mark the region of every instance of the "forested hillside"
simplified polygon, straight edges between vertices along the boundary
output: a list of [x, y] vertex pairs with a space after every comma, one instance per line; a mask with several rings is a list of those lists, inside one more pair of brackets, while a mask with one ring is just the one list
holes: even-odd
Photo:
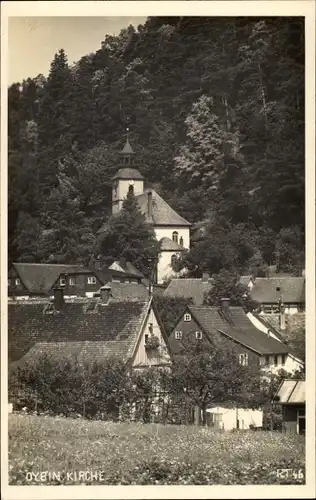
[[304, 263], [304, 23], [303, 18], [213, 18], [157, 17], [148, 19], [145, 25], [125, 28], [118, 36], [106, 36], [99, 51], [82, 57], [75, 65], [69, 65], [63, 48], [53, 58], [49, 74], [11, 85], [8, 92], [9, 108], [9, 261], [56, 262], [86, 262], [95, 251], [98, 231], [111, 212], [111, 179], [118, 167], [117, 154], [124, 145], [126, 125], [130, 126], [130, 139], [139, 161], [138, 168], [147, 180], [178, 212], [192, 223], [206, 221], [205, 239], [196, 243], [188, 259], [191, 274], [199, 274], [203, 268], [215, 273], [224, 268], [241, 272], [260, 271], [270, 264], [278, 264], [280, 270], [297, 271]]

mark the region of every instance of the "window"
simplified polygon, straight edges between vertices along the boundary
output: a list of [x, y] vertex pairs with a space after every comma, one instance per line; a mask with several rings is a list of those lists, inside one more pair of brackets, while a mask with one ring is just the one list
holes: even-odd
[[96, 284], [96, 278], [93, 276], [89, 276], [87, 280], [88, 284]]
[[177, 257], [175, 254], [171, 256], [171, 266], [174, 267], [176, 265], [177, 261]]
[[75, 278], [74, 279], [73, 277], [69, 279], [69, 285], [71, 286], [75, 286], [76, 283]]
[[145, 334], [145, 345], [148, 341], [149, 335], [147, 334]]
[[239, 355], [239, 363], [244, 366], [247, 366], [248, 364], [248, 354], [246, 353], [244, 353]]
[[134, 186], [133, 185], [129, 185], [128, 192], [130, 194], [134, 194]]
[[148, 328], [149, 331], [152, 335], [153, 333], [153, 323], [149, 323]]
[[181, 235], [180, 240], [180, 246], [183, 247], [184, 241], [183, 243], [183, 238]]
[[177, 243], [178, 243], [178, 232], [176, 231], [175, 230], [172, 234], [172, 240]]
[[268, 365], [269, 365], [269, 356], [265, 356], [265, 364]]
[[59, 279], [60, 286], [65, 286], [66, 284], [66, 282], [65, 278], [60, 278], [60, 281]]
[[263, 366], [267, 363], [266, 362], [265, 357], [260, 357], [260, 365]]
[[200, 331], [196, 331], [195, 333], [196, 339], [200, 340], [201, 338], [202, 340], [202, 332]]
[[182, 339], [182, 331], [175, 331], [175, 339], [178, 340]]
[[274, 365], [276, 366], [278, 363], [278, 357], [276, 354], [274, 357]]
[[19, 278], [18, 278], [16, 279], [15, 280], [15, 285], [19, 286], [20, 284], [21, 283]]
[[286, 361], [286, 355], [283, 354], [282, 357], [282, 365], [284, 365]]
[[187, 313], [184, 315], [184, 321], [188, 322], [191, 321], [191, 314]]

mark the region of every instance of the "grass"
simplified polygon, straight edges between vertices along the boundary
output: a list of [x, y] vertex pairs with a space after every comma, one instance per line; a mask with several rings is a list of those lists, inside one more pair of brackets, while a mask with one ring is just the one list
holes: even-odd
[[[218, 432], [208, 428], [154, 424], [120, 423], [28, 415], [13, 414], [9, 416], [9, 464], [10, 484], [38, 484], [38, 476], [32, 475], [43, 471], [58, 473], [54, 478], [48, 476], [41, 484], [121, 484], [304, 484], [303, 477], [277, 477], [277, 469], [304, 470], [305, 445], [303, 436], [291, 436], [278, 433], [245, 431], [237, 432]], [[102, 477], [90, 482], [88, 477], [77, 480], [72, 476], [66, 477], [67, 472], [92, 470], [95, 474], [98, 470], [104, 472]]]

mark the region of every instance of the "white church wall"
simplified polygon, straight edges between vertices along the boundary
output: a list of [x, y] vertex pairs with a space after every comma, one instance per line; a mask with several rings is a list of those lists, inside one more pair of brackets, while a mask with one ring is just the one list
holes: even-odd
[[172, 236], [174, 231], [178, 232], [178, 243], [180, 243], [180, 239], [182, 236], [183, 240], [183, 247], [187, 249], [191, 248], [190, 247], [190, 231], [189, 227], [167, 226], [158, 226], [154, 227], [157, 240], [159, 240], [162, 238], [167, 237], [172, 240]]

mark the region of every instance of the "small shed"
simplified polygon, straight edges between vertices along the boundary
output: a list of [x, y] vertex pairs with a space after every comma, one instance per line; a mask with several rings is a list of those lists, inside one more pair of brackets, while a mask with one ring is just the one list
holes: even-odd
[[282, 407], [283, 427], [284, 431], [299, 434], [305, 434], [305, 409], [306, 405], [305, 386], [305, 380], [291, 379], [284, 379], [280, 385], [277, 392], [274, 397], [274, 402], [279, 403]]

